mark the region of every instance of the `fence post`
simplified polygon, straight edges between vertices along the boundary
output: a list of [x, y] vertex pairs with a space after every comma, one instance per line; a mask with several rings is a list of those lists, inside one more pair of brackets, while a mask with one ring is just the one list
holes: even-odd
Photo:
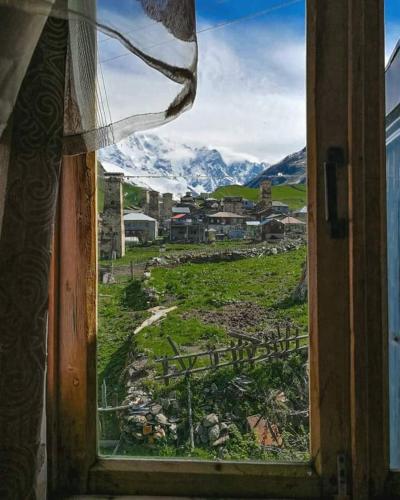
[[237, 357], [235, 347], [236, 349], [236, 347], [233, 341], [230, 342], [231, 350], [232, 360], [234, 363], [234, 365], [233, 365], [236, 370], [239, 368], [237, 362]]
[[290, 325], [287, 325], [286, 330], [286, 336], [285, 351], [288, 351], [290, 347], [290, 342], [289, 340], [291, 332], [290, 327]]
[[169, 378], [167, 377], [169, 369], [168, 368], [168, 360], [167, 356], [164, 356], [162, 360], [163, 373], [164, 377], [164, 381], [165, 385], [169, 385]]
[[103, 379], [102, 388], [102, 407], [105, 408], [108, 406], [107, 401], [107, 388], [106, 381], [107, 380]]
[[192, 451], [194, 448], [194, 433], [193, 428], [192, 407], [192, 401], [191, 394], [190, 377], [188, 376], [186, 377], [187, 387], [188, 409], [188, 419], [189, 429], [190, 445]]
[[131, 259], [130, 264], [130, 268], [131, 280], [135, 279], [134, 278], [134, 271], [133, 262]]

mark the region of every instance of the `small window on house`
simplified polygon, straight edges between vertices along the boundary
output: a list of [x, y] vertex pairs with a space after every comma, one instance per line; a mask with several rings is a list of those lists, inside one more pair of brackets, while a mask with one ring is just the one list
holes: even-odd
[[[167, 126], [136, 135], [99, 153], [98, 173], [99, 239], [99, 273], [98, 388], [99, 452], [104, 455], [182, 457], [209, 459], [278, 461], [308, 459], [309, 437], [307, 280], [307, 211], [305, 127], [305, 1], [269, 5], [263, 0], [227, 2], [198, 2], [199, 83], [195, 108]], [[123, 72], [122, 60], [114, 56], [108, 63]]]

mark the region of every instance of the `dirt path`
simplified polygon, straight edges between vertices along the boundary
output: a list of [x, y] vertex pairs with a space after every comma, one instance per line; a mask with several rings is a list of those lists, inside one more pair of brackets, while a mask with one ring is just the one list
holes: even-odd
[[149, 326], [162, 319], [170, 312], [178, 308], [175, 306], [168, 308], [164, 308], [161, 306], [155, 306], [157, 307], [150, 308], [148, 311], [152, 313], [151, 317], [142, 322], [142, 324], [135, 329], [134, 334], [135, 335], [148, 326]]

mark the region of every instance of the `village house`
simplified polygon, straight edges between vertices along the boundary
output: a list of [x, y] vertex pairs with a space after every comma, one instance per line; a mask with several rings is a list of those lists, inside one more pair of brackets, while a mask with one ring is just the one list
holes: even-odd
[[289, 214], [289, 206], [286, 204], [282, 202], [278, 201], [272, 201], [272, 209], [275, 213], [276, 212], [283, 214]]
[[285, 237], [298, 237], [306, 234], [306, 224], [300, 220], [293, 217], [288, 216], [280, 220], [280, 223], [284, 225], [284, 231]]
[[157, 238], [158, 234], [158, 221], [154, 218], [140, 212], [132, 212], [125, 215], [124, 214], [125, 237], [137, 237], [140, 242], [144, 242], [153, 241]]
[[294, 211], [293, 214], [294, 217], [306, 223], [308, 212], [307, 206], [303, 206], [302, 208]]
[[216, 230], [217, 239], [225, 238], [234, 239], [243, 239], [245, 235], [246, 231], [246, 217], [241, 215], [229, 212], [218, 212], [214, 214], [207, 215], [207, 221], [208, 227]]
[[242, 215], [243, 213], [243, 198], [240, 196], [227, 196], [223, 198], [222, 206], [223, 204], [223, 210], [226, 212], [230, 212], [236, 214]]
[[246, 221], [246, 239], [251, 239], [249, 240], [257, 241], [261, 240], [260, 221]]
[[260, 223], [260, 228], [261, 238], [263, 241], [281, 239], [285, 238], [285, 225], [280, 220], [273, 218], [269, 218]]
[[205, 210], [217, 212], [218, 211], [221, 209], [221, 201], [210, 197], [205, 199], [203, 207]]
[[205, 226], [203, 222], [200, 218], [194, 217], [189, 214], [182, 213], [174, 215], [170, 220], [169, 236], [170, 242], [185, 242], [200, 243], [205, 240]]

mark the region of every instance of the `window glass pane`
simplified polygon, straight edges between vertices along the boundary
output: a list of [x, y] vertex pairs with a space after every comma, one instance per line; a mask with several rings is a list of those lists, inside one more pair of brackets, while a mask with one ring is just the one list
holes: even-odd
[[388, 243], [388, 297], [389, 329], [389, 367], [390, 375], [389, 379], [390, 401], [390, 464], [392, 468], [400, 468], [400, 55], [398, 43], [400, 36], [400, 18], [399, 6], [397, 1], [386, 0], [386, 56], [387, 60], [386, 81], [386, 121], [387, 187], [387, 221]]
[[[305, 2], [225, 1], [198, 2], [199, 64], [199, 90], [194, 108], [171, 124], [132, 137], [99, 153], [99, 249], [100, 261], [98, 359], [99, 451], [105, 455], [168, 457], [238, 460], [307, 460], [309, 437], [307, 279], [307, 209], [305, 128]], [[121, 59], [115, 58], [110, 62], [118, 66]]]

